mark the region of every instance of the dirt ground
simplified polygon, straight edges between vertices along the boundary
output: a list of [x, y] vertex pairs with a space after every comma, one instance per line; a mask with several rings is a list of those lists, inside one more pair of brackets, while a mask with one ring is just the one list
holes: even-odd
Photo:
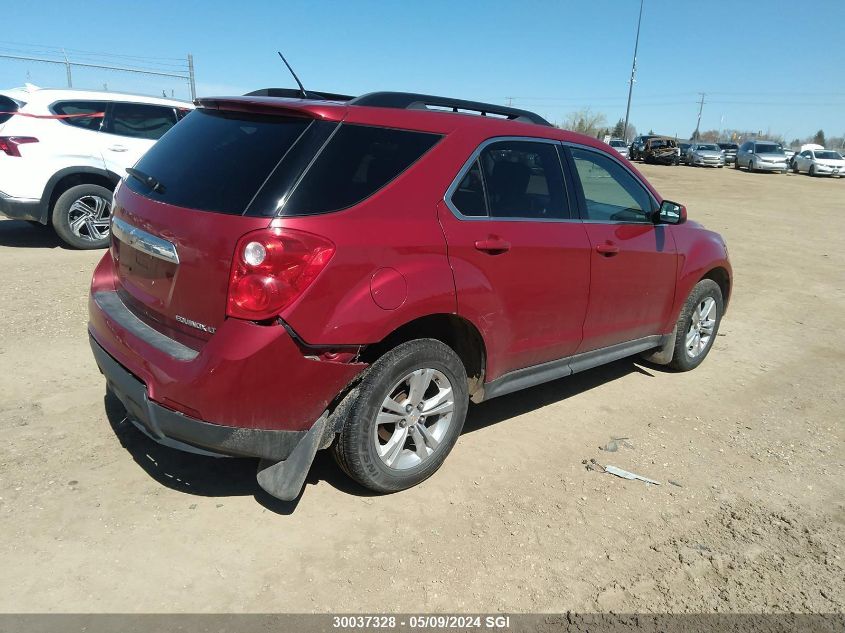
[[[735, 270], [735, 292], [714, 349], [700, 369], [681, 375], [627, 360], [472, 407], [464, 433], [440, 472], [422, 485], [400, 494], [373, 496], [344, 479], [327, 454], [319, 454], [301, 499], [290, 504], [273, 500], [256, 487], [254, 461], [213, 459], [174, 452], [148, 441], [124, 420], [119, 404], [104, 399], [105, 385], [92, 360], [86, 336], [86, 298], [90, 273], [101, 253], [64, 250], [50, 233], [20, 222], [0, 221], [0, 529], [0, 612], [481, 612], [502, 611], [727, 612], [845, 612], [845, 436], [845, 181], [681, 167], [646, 167], [642, 169], [665, 197], [688, 204], [690, 217], [725, 235]], [[663, 482], [655, 486], [586, 470], [581, 461], [592, 457]], [[598, 449], [613, 437], [630, 438], [616, 453]]]

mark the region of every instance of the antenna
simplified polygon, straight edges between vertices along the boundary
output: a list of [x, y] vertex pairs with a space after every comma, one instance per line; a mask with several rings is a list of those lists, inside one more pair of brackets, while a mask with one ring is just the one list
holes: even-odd
[[308, 94], [304, 88], [302, 83], [294, 71], [281, 52], [277, 51], [278, 54], [288, 69], [295, 80], [299, 87], [302, 98], [304, 99], [308, 98]]

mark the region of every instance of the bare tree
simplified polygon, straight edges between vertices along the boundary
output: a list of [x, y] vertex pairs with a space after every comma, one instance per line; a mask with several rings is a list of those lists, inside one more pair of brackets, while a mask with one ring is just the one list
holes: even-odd
[[595, 137], [606, 124], [606, 116], [602, 113], [594, 112], [588, 107], [581, 110], [569, 113], [563, 123], [562, 128]]

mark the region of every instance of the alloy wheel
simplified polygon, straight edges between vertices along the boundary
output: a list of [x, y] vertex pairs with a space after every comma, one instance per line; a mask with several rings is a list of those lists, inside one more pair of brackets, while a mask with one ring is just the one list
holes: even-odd
[[407, 374], [390, 389], [380, 408], [376, 418], [375, 448], [382, 462], [391, 469], [402, 470], [416, 467], [430, 459], [444, 438], [451, 423], [455, 405], [453, 388], [448, 378], [440, 371], [429, 368], [422, 368]]
[[698, 304], [691, 316], [689, 328], [685, 340], [685, 347], [687, 355], [691, 358], [695, 358], [703, 353], [711, 342], [716, 323], [716, 301], [711, 297], [704, 297]]
[[81, 239], [95, 242], [108, 238], [110, 226], [111, 205], [109, 201], [99, 196], [93, 195], [85, 195], [75, 201], [71, 206], [68, 212], [68, 225], [72, 233]]

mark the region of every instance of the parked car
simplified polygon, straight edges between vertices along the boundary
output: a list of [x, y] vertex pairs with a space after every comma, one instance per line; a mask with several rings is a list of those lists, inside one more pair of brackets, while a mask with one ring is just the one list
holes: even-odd
[[689, 148], [692, 144], [691, 142], [679, 142], [678, 144], [679, 158], [680, 162], [688, 164], [687, 159], [687, 152]]
[[821, 149], [806, 149], [795, 156], [792, 165], [793, 173], [807, 172], [810, 176], [817, 176], [826, 175], [836, 177], [842, 177], [845, 173], [845, 160], [839, 152], [833, 150]]
[[643, 160], [647, 163], [674, 165], [678, 165], [680, 161], [680, 152], [674, 139], [667, 137], [661, 137], [652, 137], [646, 140], [642, 154]]
[[555, 128], [535, 113], [488, 104], [409, 93], [373, 93], [344, 102], [248, 97], [206, 99], [139, 161], [115, 192], [112, 243], [94, 271], [89, 302], [89, 344], [111, 390], [125, 405], [128, 418], [155, 440], [189, 451], [260, 458], [257, 482], [278, 499], [296, 498], [317, 449], [330, 447], [341, 468], [362, 485], [380, 492], [398, 491], [421, 482], [439, 468], [461, 433], [468, 406], [636, 353], [685, 372], [698, 366], [711, 350], [730, 295], [732, 272], [723, 238], [686, 219], [685, 207], [665, 199], [605, 142]]
[[705, 166], [722, 168], [725, 164], [725, 156], [722, 149], [716, 143], [694, 143], [687, 149], [687, 164], [694, 166]]
[[793, 160], [797, 153], [793, 150], [788, 148], [782, 147], [784, 154], [788, 167], [792, 167]]
[[773, 141], [746, 141], [738, 148], [735, 166], [736, 170], [746, 166], [749, 172], [760, 171], [775, 171], [786, 173], [787, 165], [785, 156], [782, 147]]
[[724, 153], [725, 164], [731, 164], [735, 163], [737, 151], [739, 147], [737, 143], [729, 142], [722, 142], [717, 144]]
[[41, 89], [30, 87], [0, 92], [0, 214], [42, 225], [52, 225], [59, 237], [70, 246], [83, 249], [107, 247], [109, 241], [109, 222], [113, 188], [126, 171], [168, 130], [194, 106], [186, 102], [124, 94], [62, 89]]
[[620, 139], [610, 139], [609, 145], [615, 149], [618, 153], [626, 158], [629, 158], [629, 150], [624, 140]]
[[631, 144], [629, 152], [629, 158], [632, 160], [642, 160], [644, 157], [645, 144], [649, 139], [658, 137], [660, 135], [642, 135], [635, 137]]

